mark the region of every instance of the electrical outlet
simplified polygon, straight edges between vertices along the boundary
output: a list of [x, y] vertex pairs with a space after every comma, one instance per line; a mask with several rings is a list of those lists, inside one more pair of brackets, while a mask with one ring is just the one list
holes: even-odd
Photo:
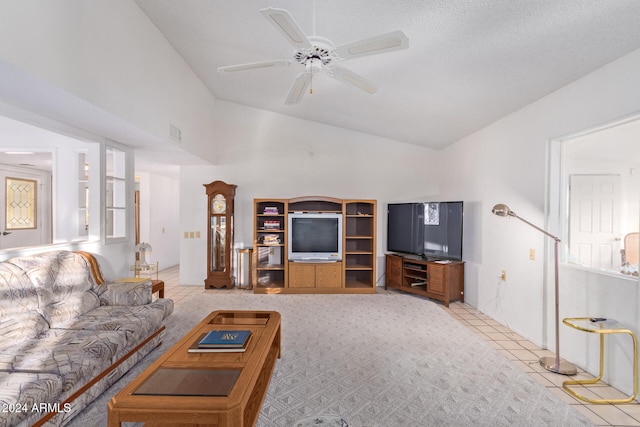
[[502, 270], [501, 275], [499, 277], [500, 280], [506, 282], [506, 270]]
[[187, 231], [185, 231], [184, 234], [184, 238], [187, 239], [189, 238], [189, 235]]
[[194, 232], [192, 231], [190, 232], [189, 233], [189, 238], [193, 239], [195, 236], [194, 237]]
[[529, 259], [531, 260], [535, 260], [535, 249], [531, 248], [530, 247], [529, 254]]
[[200, 231], [196, 231], [195, 233], [195, 237], [198, 238], [200, 238]]

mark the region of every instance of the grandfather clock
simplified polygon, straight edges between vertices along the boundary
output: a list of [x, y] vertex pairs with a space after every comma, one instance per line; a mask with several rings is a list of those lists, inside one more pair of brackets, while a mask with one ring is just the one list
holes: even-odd
[[225, 287], [230, 288], [234, 286], [235, 279], [233, 275], [233, 235], [234, 197], [237, 186], [220, 181], [215, 181], [209, 184], [204, 184], [208, 198], [207, 209], [208, 213], [207, 277], [205, 281], [205, 288], [220, 288]]

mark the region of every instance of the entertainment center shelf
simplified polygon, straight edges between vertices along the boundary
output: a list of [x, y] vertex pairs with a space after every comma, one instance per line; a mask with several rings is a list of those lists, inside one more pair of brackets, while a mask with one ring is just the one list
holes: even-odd
[[[253, 283], [254, 293], [375, 293], [376, 277], [375, 267], [376, 229], [376, 200], [346, 200], [314, 196], [289, 199], [254, 199], [254, 242]], [[324, 262], [301, 259], [294, 261], [289, 260], [289, 221], [294, 217], [307, 214], [339, 218], [343, 230], [339, 237], [342, 250], [342, 260]]]
[[458, 261], [428, 261], [392, 254], [386, 254], [386, 272], [385, 289], [392, 288], [407, 292], [424, 296], [441, 301], [448, 307], [450, 302], [456, 300], [464, 301], [464, 262]]

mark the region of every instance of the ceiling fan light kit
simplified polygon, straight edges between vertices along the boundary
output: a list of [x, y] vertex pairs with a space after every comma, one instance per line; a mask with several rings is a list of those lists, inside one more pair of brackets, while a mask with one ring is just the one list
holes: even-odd
[[[335, 47], [331, 41], [323, 37], [306, 35], [287, 10], [271, 8], [260, 9], [261, 14], [285, 37], [294, 48], [293, 58], [297, 64], [305, 65], [305, 70], [297, 76], [290, 88], [284, 102], [287, 105], [298, 104], [301, 100], [314, 75], [324, 68], [328, 76], [343, 83], [353, 86], [370, 94], [376, 93], [377, 89], [373, 83], [356, 73], [344, 68], [335, 66], [334, 62], [344, 61], [355, 58], [407, 49], [409, 44], [408, 38], [400, 31], [396, 31]], [[218, 72], [232, 72], [291, 65], [293, 61], [285, 60], [272, 60], [250, 63], [219, 67]]]

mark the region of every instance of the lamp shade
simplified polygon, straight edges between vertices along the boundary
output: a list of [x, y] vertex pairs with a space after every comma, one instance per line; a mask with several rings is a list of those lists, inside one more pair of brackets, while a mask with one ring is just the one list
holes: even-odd
[[510, 216], [515, 216], [515, 213], [511, 211], [509, 207], [507, 205], [503, 204], [497, 204], [493, 207], [492, 211], [495, 215], [503, 217]]
[[146, 254], [152, 252], [152, 248], [150, 244], [145, 242], [142, 242], [137, 245], [136, 245], [135, 249], [138, 254], [138, 258], [139, 265], [146, 268], [148, 266], [146, 258]]
[[142, 242], [135, 246], [136, 253], [137, 252], [152, 252], [152, 248], [150, 244], [145, 242]]

